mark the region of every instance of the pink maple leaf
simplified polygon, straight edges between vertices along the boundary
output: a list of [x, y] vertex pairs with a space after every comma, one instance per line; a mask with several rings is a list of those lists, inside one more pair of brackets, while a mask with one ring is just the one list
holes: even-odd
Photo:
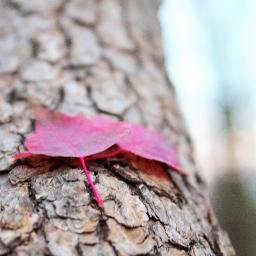
[[130, 132], [125, 135], [127, 136], [122, 137], [118, 144], [122, 149], [130, 152], [134, 154], [150, 160], [153, 160], [164, 163], [171, 167], [177, 171], [182, 172], [178, 166], [178, 156], [177, 147], [174, 145], [169, 145], [164, 137], [156, 131], [152, 129], [143, 127], [139, 125], [127, 123], [123, 123], [122, 127], [128, 129]]
[[[29, 157], [33, 155], [43, 155], [61, 157], [74, 157], [79, 158], [96, 200], [100, 206], [103, 205], [103, 201], [97, 191], [86, 166], [86, 161], [113, 156], [121, 152], [130, 152], [144, 158], [157, 161], [166, 164], [178, 172], [184, 174], [178, 167], [178, 159], [176, 147], [170, 146], [162, 136], [154, 130], [148, 129], [138, 125], [113, 120], [102, 116], [86, 117], [82, 115], [70, 116], [57, 112], [50, 111], [45, 109], [41, 109], [36, 112], [36, 126], [35, 132], [27, 136], [25, 144], [28, 151], [22, 152], [15, 154], [14, 159], [20, 159]], [[107, 150], [114, 145], [118, 145], [113, 150]]]

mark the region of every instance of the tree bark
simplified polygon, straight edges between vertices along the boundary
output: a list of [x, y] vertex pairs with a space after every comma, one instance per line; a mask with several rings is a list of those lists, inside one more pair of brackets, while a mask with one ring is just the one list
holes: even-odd
[[[235, 255], [227, 236], [219, 226], [210, 204], [207, 193], [193, 160], [191, 143], [186, 131], [176, 100], [174, 90], [167, 77], [157, 16], [159, 2], [152, 0], [86, 0], [63, 1], [59, 0], [20, 0], [0, 1], [0, 125], [0, 255], [180, 255]], [[90, 163], [89, 168], [99, 192], [106, 202], [102, 209], [97, 206], [81, 169], [72, 166], [62, 160], [52, 162], [46, 159], [14, 163], [11, 155], [22, 149], [25, 136], [33, 130], [34, 108], [41, 106], [71, 114], [81, 112], [89, 115], [97, 113], [105, 114], [121, 120], [140, 123], [157, 129], [166, 135], [170, 142], [177, 143], [182, 167], [188, 173], [188, 177], [183, 177], [166, 167], [166, 173], [160, 175], [134, 167], [127, 159], [110, 159]]]

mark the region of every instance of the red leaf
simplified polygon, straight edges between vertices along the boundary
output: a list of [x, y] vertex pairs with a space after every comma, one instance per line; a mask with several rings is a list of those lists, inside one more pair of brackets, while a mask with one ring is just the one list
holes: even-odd
[[129, 132], [127, 127], [118, 127], [118, 130], [115, 122], [110, 119], [100, 116], [90, 118], [82, 115], [73, 116], [73, 117], [57, 112], [53, 112], [43, 109], [36, 112], [36, 132], [29, 135], [26, 140], [25, 145], [31, 154], [41, 154], [51, 156], [74, 157], [83, 157], [95, 154], [101, 152], [117, 143], [124, 134]]
[[125, 136], [123, 136], [118, 144], [122, 149], [133, 153], [134, 154], [147, 159], [152, 160], [158, 161], [164, 163], [168, 165], [177, 171], [182, 173], [178, 166], [178, 156], [177, 147], [174, 145], [169, 145], [164, 137], [156, 131], [152, 129], [146, 128], [142, 126], [134, 124], [128, 124], [124, 123], [123, 127], [128, 128], [130, 132]]
[[[164, 138], [154, 130], [148, 129], [141, 126], [124, 122], [115, 121], [111, 119], [102, 116], [86, 117], [82, 115], [70, 116], [58, 112], [54, 112], [44, 109], [42, 109], [36, 112], [36, 127], [35, 132], [29, 135], [24, 144], [29, 151], [18, 153], [13, 158], [18, 159], [29, 157], [33, 155], [41, 155], [67, 157], [74, 157], [79, 158], [84, 170], [86, 176], [96, 199], [99, 205], [103, 205], [103, 201], [96, 190], [86, 166], [84, 159], [87, 161], [112, 156], [122, 152], [128, 151], [134, 154], [147, 159], [161, 162], [167, 164], [175, 170], [183, 174], [178, 167], [176, 147], [168, 145]], [[107, 151], [111, 147], [113, 148]], [[118, 145], [115, 147], [111, 146]]]

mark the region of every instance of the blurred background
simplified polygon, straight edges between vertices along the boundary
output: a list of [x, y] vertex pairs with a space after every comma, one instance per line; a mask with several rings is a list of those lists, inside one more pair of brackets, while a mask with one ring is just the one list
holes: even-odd
[[170, 78], [177, 90], [179, 101], [194, 143], [196, 159], [202, 174], [210, 189], [210, 194], [222, 227], [228, 231], [238, 256], [256, 255], [256, 168], [255, 160], [256, 156], [256, 0], [250, 0], [163, 0], [159, 15], [163, 33], [166, 56], [166, 63]]

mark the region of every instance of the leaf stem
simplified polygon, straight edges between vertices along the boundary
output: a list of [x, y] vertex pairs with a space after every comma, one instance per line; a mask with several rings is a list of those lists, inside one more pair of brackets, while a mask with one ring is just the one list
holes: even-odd
[[103, 206], [104, 202], [103, 199], [102, 199], [97, 191], [95, 186], [90, 175], [85, 163], [84, 158], [85, 157], [80, 157], [80, 161], [83, 167], [84, 171], [85, 174], [91, 188], [93, 192], [95, 198], [99, 206]]

